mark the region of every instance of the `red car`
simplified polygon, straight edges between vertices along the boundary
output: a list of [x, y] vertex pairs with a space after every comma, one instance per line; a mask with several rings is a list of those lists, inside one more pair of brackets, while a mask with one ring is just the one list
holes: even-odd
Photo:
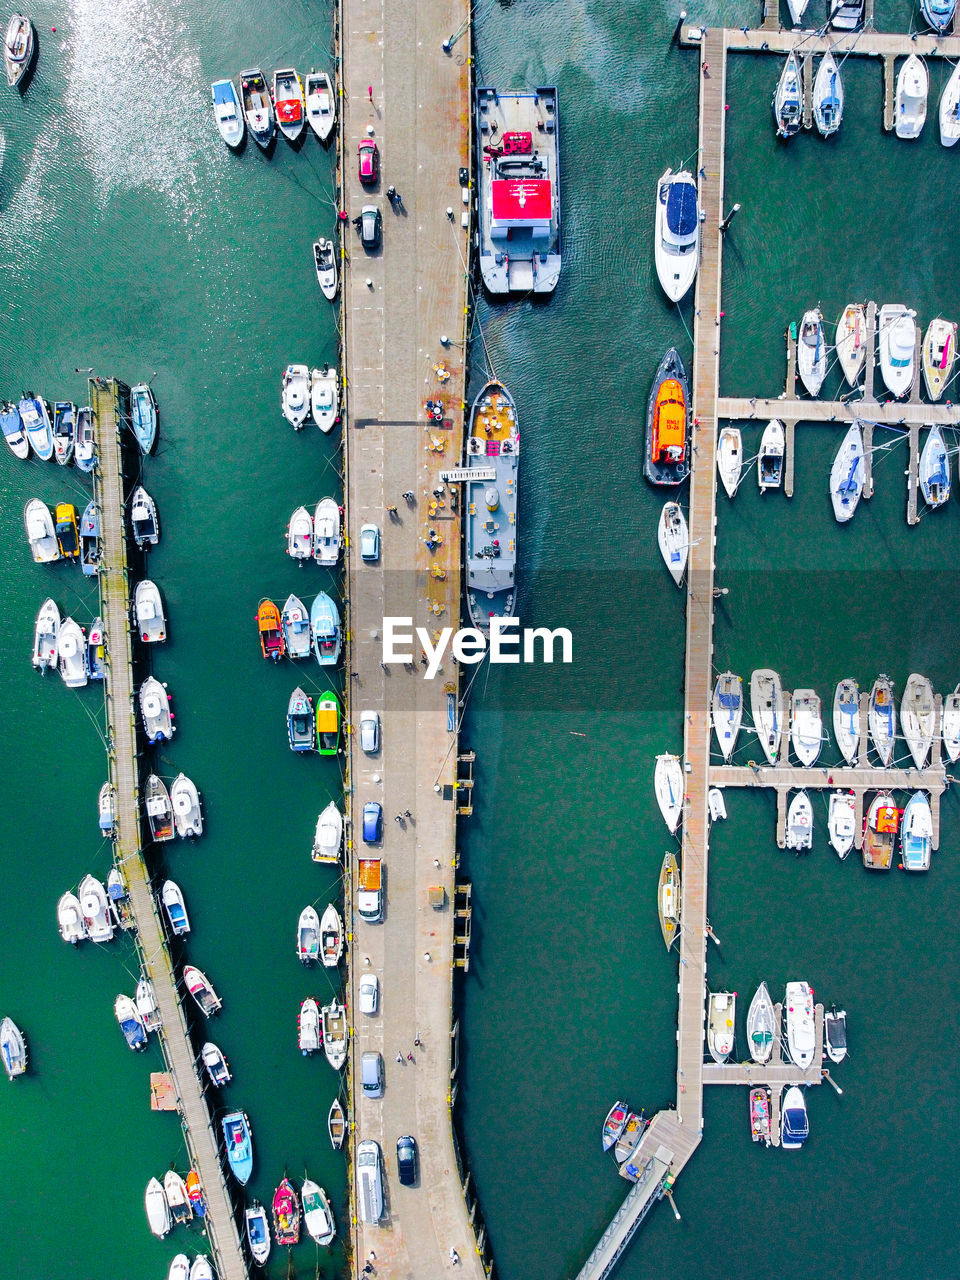
[[379, 180], [379, 152], [376, 143], [369, 139], [365, 139], [358, 144], [358, 176], [362, 185], [373, 185]]

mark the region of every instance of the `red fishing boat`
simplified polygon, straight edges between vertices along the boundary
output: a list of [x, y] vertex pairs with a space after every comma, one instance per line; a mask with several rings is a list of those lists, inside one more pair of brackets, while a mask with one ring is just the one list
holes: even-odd
[[603, 1124], [602, 1137], [603, 1150], [606, 1151], [618, 1141], [626, 1125], [629, 1113], [627, 1105], [618, 1100], [609, 1111]]
[[275, 1192], [273, 1203], [274, 1234], [278, 1244], [282, 1246], [291, 1246], [298, 1244], [300, 1232], [300, 1208], [296, 1192], [289, 1180], [285, 1177]]
[[277, 605], [271, 600], [265, 599], [260, 602], [257, 618], [261, 647], [264, 658], [276, 661], [283, 657], [285, 652], [285, 643], [282, 630], [281, 615]]

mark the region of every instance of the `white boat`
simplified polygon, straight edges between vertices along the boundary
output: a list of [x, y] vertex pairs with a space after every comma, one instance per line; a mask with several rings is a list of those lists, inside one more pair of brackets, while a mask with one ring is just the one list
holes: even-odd
[[58, 607], [51, 597], [42, 603], [35, 622], [32, 665], [44, 675], [49, 668], [56, 668], [58, 657], [58, 639], [61, 619]]
[[797, 344], [797, 370], [804, 385], [812, 397], [818, 396], [825, 376], [828, 364], [828, 350], [823, 325], [822, 314], [818, 306], [805, 312], [801, 322]]
[[341, 515], [337, 502], [332, 498], [324, 498], [317, 505], [314, 517], [314, 531], [313, 554], [317, 563], [323, 566], [334, 566], [338, 563], [342, 546]]
[[185, 1182], [181, 1176], [171, 1169], [166, 1172], [163, 1179], [163, 1185], [173, 1224], [178, 1225], [192, 1219], [193, 1213]]
[[907, 680], [901, 702], [900, 713], [902, 731], [917, 770], [925, 768], [936, 727], [936, 710], [933, 690], [929, 678], [913, 672]]
[[49, 460], [53, 457], [54, 447], [49, 407], [43, 397], [26, 397], [18, 402], [18, 409], [26, 435], [33, 453], [41, 460]]
[[951, 763], [955, 763], [960, 757], [960, 685], [956, 690], [944, 699], [942, 713], [942, 733], [943, 745]]
[[343, 826], [342, 814], [334, 801], [331, 801], [320, 814], [317, 822], [311, 859], [318, 862], [339, 863], [342, 840]]
[[321, 1019], [324, 1053], [333, 1069], [339, 1071], [346, 1061], [348, 1033], [347, 1023], [344, 1006], [335, 998], [330, 1005], [324, 1006], [321, 1012]]
[[856, 833], [856, 816], [855, 797], [853, 792], [839, 790], [831, 793], [828, 808], [828, 827], [829, 841], [841, 860], [845, 858], [854, 845]]
[[217, 1087], [223, 1087], [232, 1080], [232, 1074], [227, 1061], [223, 1053], [215, 1043], [208, 1041], [202, 1046], [201, 1055], [201, 1060], [212, 1083]]
[[234, 84], [229, 78], [213, 82], [211, 89], [213, 110], [215, 122], [222, 139], [227, 146], [233, 148], [239, 147], [243, 140], [245, 132], [245, 121], [238, 93]]
[[301, 911], [298, 922], [296, 940], [297, 957], [305, 964], [318, 960], [320, 951], [320, 922], [318, 914], [312, 905], [308, 905]]
[[61, 622], [58, 635], [58, 669], [67, 687], [74, 688], [84, 687], [88, 683], [89, 673], [87, 643], [82, 629], [72, 618], [68, 617]]
[[960, 61], [954, 67], [940, 98], [939, 112], [940, 141], [944, 147], [953, 147], [960, 136]]
[[788, 1050], [791, 1060], [802, 1069], [808, 1068], [813, 1062], [816, 1041], [814, 1017], [813, 990], [805, 981], [795, 981], [786, 983], [784, 1005], [784, 1015], [786, 1023], [786, 1037]]
[[292, 594], [286, 600], [281, 613], [281, 623], [288, 657], [295, 660], [309, 658], [311, 651], [311, 632], [308, 612], [300, 599]]
[[26, 535], [34, 562], [40, 564], [51, 563], [60, 559], [60, 552], [52, 515], [47, 505], [38, 499], [31, 499], [24, 506], [24, 520]]
[[924, 378], [930, 399], [937, 402], [950, 380], [956, 355], [957, 335], [958, 324], [938, 316], [929, 323], [921, 346], [921, 359]]
[[171, 1262], [167, 1275], [167, 1280], [189, 1280], [190, 1263], [187, 1255], [181, 1253], [174, 1256]]
[[320, 1245], [329, 1245], [335, 1239], [336, 1227], [329, 1200], [324, 1190], [315, 1182], [308, 1178], [304, 1178], [301, 1189], [301, 1198], [303, 1210], [303, 1221], [308, 1234]]
[[788, 138], [797, 134], [803, 125], [803, 93], [799, 63], [795, 54], [792, 50], [788, 55], [778, 81], [773, 101], [773, 109], [779, 137]]
[[10, 403], [4, 403], [0, 409], [0, 430], [6, 443], [16, 457], [21, 460], [28, 458], [30, 451], [30, 445], [16, 404]]
[[290, 519], [287, 529], [287, 554], [296, 561], [302, 562], [311, 558], [313, 550], [313, 542], [314, 524], [312, 515], [303, 505], [295, 510]]
[[889, 766], [892, 758], [896, 734], [896, 713], [893, 697], [893, 684], [886, 675], [881, 674], [874, 683], [871, 691], [868, 712], [868, 728], [874, 747], [884, 766]]
[[740, 480], [743, 462], [742, 441], [740, 428], [726, 426], [720, 430], [718, 439], [717, 452], [717, 460], [718, 472], [725, 491], [731, 499], [735, 496]]
[[905, 871], [924, 871], [930, 868], [933, 833], [932, 813], [928, 799], [924, 792], [918, 791], [911, 796], [903, 810], [901, 821], [901, 865]]
[[710, 820], [714, 822], [727, 819], [727, 814], [723, 792], [719, 787], [711, 787], [708, 791], [708, 809]]
[[139, 702], [143, 727], [148, 742], [152, 745], [171, 740], [174, 732], [169, 696], [165, 686], [154, 677], [149, 675], [139, 689]]
[[282, 407], [283, 415], [297, 431], [301, 429], [310, 410], [310, 372], [307, 366], [302, 364], [289, 364], [284, 372], [282, 383]]
[[678, 586], [682, 586], [689, 550], [689, 537], [686, 519], [679, 504], [671, 501], [664, 504], [658, 524], [658, 542], [661, 554], [672, 578]]
[[809, 0], [788, 0], [788, 8], [793, 25], [798, 26], [801, 22], [808, 6]]
[[775, 1008], [766, 983], [762, 981], [749, 1006], [746, 1023], [748, 1048], [752, 1060], [760, 1064], [766, 1063], [770, 1059], [778, 1029], [776, 1025]]
[[656, 798], [665, 822], [671, 833], [675, 832], [682, 814], [684, 797], [682, 765], [678, 756], [669, 754], [661, 754], [656, 757], [654, 780]]
[[305, 79], [305, 90], [306, 108], [308, 123], [320, 141], [325, 142], [329, 137], [336, 119], [336, 100], [330, 76], [326, 72], [312, 72]]
[[148, 1222], [151, 1232], [160, 1238], [164, 1238], [171, 1228], [171, 1215], [165, 1192], [161, 1183], [154, 1176], [147, 1185], [145, 1195], [145, 1209]]
[[325, 909], [320, 921], [320, 956], [323, 967], [336, 968], [343, 954], [344, 946], [343, 922], [334, 904], [330, 903]]
[[863, 24], [864, 16], [864, 0], [831, 0], [829, 24], [835, 29], [848, 31], [857, 30]]
[[173, 839], [175, 834], [172, 805], [168, 791], [162, 780], [154, 774], [149, 774], [144, 785], [144, 808], [153, 841], [163, 842]]
[[833, 707], [833, 727], [835, 739], [845, 761], [849, 764], [853, 764], [856, 757], [860, 739], [859, 698], [859, 686], [854, 678], [845, 678], [838, 683], [835, 692]]
[[925, 502], [932, 508], [943, 506], [949, 499], [951, 488], [951, 464], [948, 450], [939, 426], [935, 425], [930, 429], [919, 460], [919, 486]]
[[142, 486], [137, 486], [133, 494], [131, 504], [131, 523], [133, 536], [138, 548], [143, 549], [157, 544], [159, 540], [159, 525], [157, 509], [154, 500]]
[[794, 795], [787, 810], [785, 845], [787, 849], [798, 851], [809, 850], [812, 846], [813, 816], [812, 805], [805, 791], [801, 790]]
[[813, 117], [818, 131], [826, 138], [837, 131], [842, 120], [844, 104], [844, 93], [840, 72], [832, 53], [828, 51], [820, 61], [813, 86]]
[[26, 1072], [28, 1057], [24, 1036], [21, 1031], [11, 1018], [5, 1016], [0, 1024], [0, 1057], [2, 1057], [3, 1065], [11, 1081]]
[[294, 68], [279, 69], [274, 72], [272, 93], [278, 126], [281, 132], [291, 143], [296, 141], [302, 132], [305, 124], [305, 110], [303, 86], [299, 76]]
[[93, 471], [96, 464], [96, 429], [93, 411], [91, 406], [83, 406], [77, 409], [76, 436], [76, 441], [74, 457], [77, 468], [82, 472], [89, 473]]
[[697, 273], [700, 254], [700, 222], [697, 186], [692, 174], [685, 170], [675, 174], [668, 167], [657, 183], [655, 225], [655, 264], [660, 283], [670, 302], [679, 302], [689, 290]]
[[33, 26], [29, 18], [16, 12], [9, 20], [4, 39], [4, 60], [8, 86], [13, 87], [21, 82], [29, 69], [33, 57], [35, 46]]
[[937, 36], [950, 34], [957, 7], [957, 0], [920, 0], [920, 9], [923, 17]]
[[761, 493], [771, 489], [779, 489], [782, 483], [785, 446], [785, 434], [782, 422], [775, 419], [769, 421], [762, 434], [758, 457], [758, 482]]
[[809, 1135], [809, 1126], [803, 1090], [797, 1086], [792, 1086], [786, 1090], [781, 1107], [781, 1148], [785, 1150], [800, 1149]]
[[154, 582], [148, 579], [144, 579], [137, 583], [134, 598], [134, 618], [140, 639], [145, 643], [156, 643], [166, 640], [166, 623], [160, 591]]
[[800, 689], [793, 692], [791, 710], [791, 740], [795, 756], [803, 767], [811, 767], [816, 761], [820, 753], [822, 741], [821, 701], [813, 689]]
[[203, 829], [203, 820], [198, 790], [194, 782], [181, 772], [174, 781], [170, 789], [170, 796], [176, 833], [180, 838], [189, 838], [201, 836]]
[[881, 373], [887, 389], [897, 398], [909, 393], [915, 374], [917, 327], [915, 321], [915, 312], [899, 304], [885, 304], [879, 311], [878, 338]]
[[98, 795], [98, 826], [102, 835], [111, 837], [116, 834], [117, 803], [116, 787], [108, 780], [102, 786]]
[[319, 1051], [321, 1044], [320, 1021], [320, 1011], [317, 1001], [312, 998], [307, 998], [301, 1004], [298, 1022], [298, 1045], [303, 1055], [308, 1057], [311, 1053]]
[[743, 705], [742, 679], [731, 672], [725, 672], [720, 675], [717, 681], [712, 700], [712, 715], [713, 725], [724, 761], [729, 762], [735, 747], [742, 719]]
[[256, 1201], [252, 1207], [247, 1207], [245, 1211], [246, 1232], [253, 1260], [257, 1265], [261, 1266], [268, 1260], [271, 1244], [271, 1240], [268, 1216], [265, 1209]]
[[677, 857], [671, 850], [665, 854], [661, 867], [658, 884], [658, 913], [664, 943], [669, 952], [676, 938], [680, 922], [681, 894], [680, 872]]
[[757, 669], [752, 673], [750, 686], [751, 712], [758, 742], [769, 764], [776, 765], [781, 747], [783, 702], [782, 685], [779, 674], [771, 669]]
[[190, 964], [183, 966], [183, 980], [188, 990], [200, 1009], [206, 1017], [211, 1017], [220, 1011], [222, 1007], [222, 1002], [204, 973]]
[[57, 905], [57, 919], [59, 932], [64, 941], [75, 946], [88, 936], [79, 899], [76, 895], [68, 891], [61, 896]]
[[94, 942], [103, 943], [111, 941], [115, 931], [106, 890], [98, 880], [89, 874], [79, 883], [78, 894], [85, 928], [88, 937]]
[[275, 133], [275, 118], [270, 91], [262, 71], [258, 68], [251, 68], [240, 72], [241, 96], [245, 120], [255, 141], [261, 148], [266, 149], [272, 141]]
[[830, 491], [834, 516], [838, 523], [845, 523], [851, 519], [858, 505], [863, 492], [865, 477], [865, 465], [863, 440], [860, 422], [856, 420], [849, 428], [833, 461], [830, 478]]
[[824, 1022], [824, 1048], [829, 1059], [836, 1064], [843, 1061], [847, 1054], [846, 1025], [846, 1011], [833, 1009], [825, 1013]]
[[333, 240], [320, 237], [313, 245], [315, 268], [319, 286], [327, 299], [333, 301], [336, 296], [339, 286], [336, 255], [336, 247]]
[[156, 1032], [162, 1027], [162, 1021], [152, 984], [147, 977], [142, 976], [138, 982], [135, 997], [136, 1008], [148, 1033]]
[[835, 350], [846, 380], [852, 388], [857, 385], [865, 365], [867, 346], [867, 327], [865, 307], [861, 304], [851, 303], [846, 306], [837, 325]]
[[182, 936], [190, 933], [191, 929], [189, 918], [186, 908], [184, 896], [178, 884], [168, 878], [163, 884], [161, 891], [161, 900], [174, 936]]
[[708, 1000], [707, 1036], [707, 1046], [711, 1056], [717, 1063], [723, 1065], [734, 1048], [736, 992], [710, 992]]
[[895, 130], [897, 138], [914, 139], [919, 137], [925, 123], [929, 82], [925, 65], [917, 55], [911, 53], [901, 68], [897, 79], [895, 101]]
[[72, 402], [54, 402], [53, 440], [54, 444], [54, 458], [58, 465], [67, 466], [73, 459], [76, 441], [76, 410]]
[[311, 412], [315, 424], [325, 433], [329, 433], [336, 424], [339, 407], [339, 390], [337, 369], [333, 366], [324, 366], [323, 369], [311, 369], [311, 390], [310, 394]]
[[210, 1259], [206, 1254], [198, 1254], [194, 1259], [190, 1269], [189, 1280], [216, 1280]]

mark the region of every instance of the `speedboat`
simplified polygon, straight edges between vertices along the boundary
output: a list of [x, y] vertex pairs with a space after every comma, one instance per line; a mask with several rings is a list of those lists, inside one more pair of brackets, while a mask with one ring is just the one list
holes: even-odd
[[658, 911], [664, 944], [669, 951], [678, 934], [680, 910], [680, 877], [679, 866], [676, 856], [672, 851], [667, 851], [662, 862], [658, 886]]
[[631, 1112], [614, 1147], [614, 1154], [618, 1163], [624, 1164], [637, 1146], [647, 1126], [648, 1122], [640, 1115]]
[[166, 637], [166, 624], [162, 602], [159, 590], [155, 583], [148, 579], [143, 579], [136, 586], [134, 598], [134, 616], [140, 639], [145, 643], [154, 643], [164, 641]]
[[98, 797], [98, 823], [101, 833], [106, 836], [111, 836], [115, 833], [117, 810], [117, 796], [116, 789], [111, 782], [107, 781], [102, 785]]
[[160, 1181], [153, 1177], [147, 1184], [144, 1203], [147, 1219], [152, 1233], [160, 1238], [165, 1237], [172, 1225], [169, 1207], [164, 1189]]
[[58, 638], [58, 665], [60, 674], [66, 686], [72, 688], [84, 687], [88, 683], [89, 673], [86, 638], [80, 626], [72, 618], [68, 617], [61, 622]]
[[813, 91], [813, 116], [818, 131], [826, 138], [837, 131], [842, 120], [844, 101], [843, 87], [839, 69], [832, 53], [828, 51], [821, 59], [814, 82]]
[[289, 364], [284, 372], [282, 382], [282, 407], [283, 415], [297, 431], [301, 429], [310, 410], [310, 373], [306, 365], [298, 364]]
[[163, 781], [154, 773], [147, 777], [144, 787], [144, 806], [148, 824], [153, 840], [159, 842], [171, 840], [174, 836], [173, 810], [169, 794]]
[[144, 456], [149, 455], [155, 443], [157, 431], [157, 405], [149, 384], [140, 383], [130, 389], [130, 403], [131, 425], [141, 451]]
[[273, 78], [273, 98], [278, 126], [281, 132], [290, 143], [294, 142], [301, 136], [305, 123], [305, 110], [303, 86], [299, 76], [295, 69], [289, 68], [275, 71]]
[[856, 811], [854, 792], [839, 790], [831, 793], [828, 808], [828, 827], [829, 841], [842, 861], [854, 846], [856, 832]]
[[818, 396], [826, 373], [828, 362], [828, 350], [824, 334], [822, 314], [818, 306], [805, 312], [801, 322], [797, 344], [797, 367], [800, 378], [811, 396]]
[[735, 495], [739, 484], [743, 461], [741, 429], [727, 426], [721, 429], [718, 437], [717, 454], [718, 473], [727, 495], [732, 499]]
[[96, 463], [96, 435], [93, 411], [91, 406], [83, 406], [77, 410], [76, 433], [76, 442], [74, 456], [76, 466], [82, 473], [89, 473], [94, 470]]
[[152, 983], [148, 977], [142, 975], [136, 987], [135, 1003], [147, 1033], [158, 1032], [162, 1026], [162, 1017], [160, 1013]]
[[922, 344], [922, 365], [924, 377], [929, 396], [932, 401], [938, 401], [950, 379], [956, 354], [957, 334], [958, 324], [939, 317], [932, 320], [928, 326]]
[[222, 1002], [207, 978], [199, 969], [191, 965], [185, 965], [183, 969], [183, 980], [185, 985], [200, 1009], [206, 1017], [210, 1017], [219, 1012], [222, 1007]]
[[867, 345], [866, 343], [867, 329], [865, 308], [862, 304], [852, 303], [846, 306], [837, 325], [835, 350], [846, 380], [851, 387], [856, 386], [865, 365]]
[[930, 751], [936, 726], [936, 712], [933, 689], [929, 678], [913, 672], [908, 678], [901, 702], [900, 713], [902, 731], [917, 770], [925, 768]]
[[[777, 136], [784, 138], [792, 137], [799, 132], [803, 123], [803, 95], [799, 64], [795, 53], [791, 51], [788, 55], [779, 79], [773, 101], [773, 110], [777, 128]], [[792, 6], [796, 0], [789, 0]]]
[[899, 304], [886, 304], [880, 309], [878, 334], [881, 372], [885, 386], [896, 397], [901, 397], [909, 392], [913, 382], [915, 367], [917, 327], [915, 321], [915, 312]]
[[309, 658], [311, 650], [311, 633], [308, 615], [303, 602], [297, 597], [291, 594], [285, 602], [281, 615], [281, 624], [287, 655], [293, 660]]
[[762, 981], [749, 1006], [746, 1023], [748, 1047], [752, 1061], [763, 1064], [770, 1060], [777, 1031], [775, 1016], [775, 1008], [766, 983]]
[[883, 765], [889, 767], [892, 759], [896, 734], [896, 712], [894, 704], [892, 683], [886, 675], [881, 674], [874, 683], [871, 691], [868, 714], [869, 733], [875, 749]]
[[803, 767], [811, 767], [816, 761], [820, 753], [822, 742], [821, 701], [813, 689], [800, 689], [793, 692], [791, 710], [791, 738], [794, 754]]
[[335, 802], [331, 801], [320, 814], [317, 822], [311, 859], [318, 862], [339, 863], [343, 828], [343, 819], [340, 811]]
[[183, 936], [189, 933], [191, 928], [183, 894], [178, 884], [168, 878], [163, 884], [161, 891], [161, 900], [169, 922], [171, 931], [174, 936]]
[[15, 87], [22, 81], [30, 66], [33, 56], [35, 47], [33, 26], [29, 18], [16, 12], [10, 19], [6, 30], [4, 42], [4, 60], [8, 86]]
[[79, 528], [80, 550], [80, 562], [82, 571], [85, 576], [95, 576], [99, 573], [101, 557], [100, 536], [101, 524], [99, 506], [92, 500], [85, 508], [81, 517]]
[[170, 707], [170, 698], [165, 686], [154, 677], [150, 676], [142, 684], [139, 693], [139, 702], [144, 732], [148, 742], [153, 745], [172, 739], [174, 729]]
[[89, 873], [80, 883], [78, 893], [86, 932], [91, 941], [98, 943], [105, 943], [113, 939], [115, 929], [111, 916], [107, 894], [102, 884]]
[[665, 822], [671, 833], [676, 831], [682, 813], [684, 800], [683, 771], [679, 757], [671, 754], [657, 755], [654, 776], [654, 785], [656, 798]]
[[335, 665], [339, 659], [341, 649], [342, 635], [339, 613], [331, 597], [320, 591], [312, 604], [310, 619], [315, 657], [319, 665], [326, 666]]
[[336, 500], [328, 497], [321, 500], [316, 507], [314, 518], [314, 537], [313, 552], [316, 562], [322, 566], [335, 566], [339, 561], [342, 545], [341, 514]]
[[345, 1139], [347, 1126], [345, 1113], [338, 1097], [334, 1097], [328, 1112], [327, 1122], [328, 1134], [332, 1148], [337, 1151], [342, 1148]]
[[328, 1061], [333, 1069], [339, 1071], [346, 1061], [348, 1029], [344, 1006], [335, 998], [331, 1004], [323, 1007], [321, 1016], [324, 1051]]
[[19, 400], [18, 409], [23, 426], [32, 451], [41, 460], [51, 460], [54, 450], [52, 428], [48, 406], [42, 397], [29, 397]]
[[751, 1135], [753, 1142], [762, 1142], [769, 1147], [772, 1143], [770, 1091], [765, 1087], [751, 1089], [749, 1096]]
[[274, 1233], [279, 1246], [292, 1246], [298, 1244], [300, 1232], [300, 1208], [296, 1192], [286, 1176], [276, 1190], [273, 1201], [273, 1219]]
[[245, 121], [256, 143], [262, 148], [266, 149], [272, 141], [275, 131], [275, 121], [273, 105], [266, 80], [260, 68], [253, 68], [240, 72], [241, 99]]
[[131, 524], [134, 539], [138, 548], [143, 549], [157, 544], [159, 540], [159, 526], [157, 509], [154, 500], [142, 486], [137, 486], [133, 493], [131, 507]]
[[343, 954], [344, 944], [343, 923], [336, 907], [331, 902], [325, 909], [320, 921], [320, 956], [323, 967], [336, 968]]
[[40, 564], [51, 563], [60, 559], [60, 551], [53, 519], [49, 509], [41, 500], [35, 498], [27, 501], [24, 508], [24, 521], [27, 538], [34, 562]]
[[313, 905], [308, 905], [301, 912], [298, 920], [296, 946], [298, 959], [304, 964], [318, 961], [320, 953], [320, 921], [317, 913]]
[[24, 1074], [26, 1070], [28, 1058], [24, 1036], [18, 1026], [8, 1017], [4, 1017], [0, 1025], [0, 1055], [5, 1069], [11, 1081], [18, 1076]]
[[644, 474], [651, 483], [658, 485], [678, 485], [690, 474], [688, 446], [688, 407], [689, 399], [686, 373], [680, 356], [675, 348], [669, 348], [658, 367], [648, 399], [644, 464]]
[[305, 95], [307, 119], [312, 129], [321, 142], [325, 142], [329, 137], [336, 119], [336, 100], [330, 76], [326, 73], [312, 71], [305, 79]]
[[185, 1182], [181, 1176], [171, 1169], [165, 1173], [163, 1181], [164, 1188], [174, 1225], [178, 1225], [191, 1219], [193, 1215], [188, 1196]]
[[202, 1047], [201, 1054], [201, 1059], [211, 1081], [216, 1087], [223, 1087], [233, 1079], [225, 1056], [215, 1043], [207, 1041]]
[[812, 805], [805, 791], [801, 790], [794, 795], [788, 808], [786, 821], [785, 848], [799, 852], [812, 848], [813, 813]]
[[781, 680], [778, 673], [771, 669], [757, 669], [752, 673], [750, 689], [751, 711], [758, 742], [769, 764], [776, 765], [781, 747], [783, 698]]
[[325, 366], [321, 369], [311, 369], [311, 414], [316, 425], [325, 433], [329, 433], [336, 423], [339, 406], [338, 370], [333, 366]]
[[897, 79], [895, 101], [895, 130], [897, 138], [914, 139], [919, 137], [925, 123], [929, 85], [928, 75], [924, 62], [916, 55], [911, 53], [902, 66]]
[[322, 237], [313, 244], [315, 268], [319, 285], [325, 297], [332, 301], [336, 296], [338, 288], [338, 276], [334, 241]]
[[328, 689], [318, 696], [316, 702], [316, 723], [318, 751], [319, 755], [334, 756], [338, 754], [340, 733], [340, 704], [334, 691]]
[[658, 181], [656, 200], [655, 231], [655, 264], [661, 286], [671, 302], [678, 303], [690, 289], [698, 269], [700, 254], [700, 222], [697, 186], [692, 174], [685, 170], [675, 174], [668, 168]]
[[313, 551], [313, 518], [309, 511], [302, 505], [296, 509], [292, 515], [287, 528], [287, 554], [296, 561], [302, 562], [311, 558]]
[[622, 1133], [627, 1121], [628, 1111], [627, 1104], [621, 1101], [616, 1101], [607, 1114], [602, 1127], [602, 1148], [604, 1152], [614, 1146]]
[[780, 420], [773, 419], [769, 421], [762, 434], [759, 448], [757, 473], [760, 492], [780, 488], [782, 483], [785, 446], [785, 434], [783, 424]]
[[224, 1136], [227, 1157], [231, 1170], [241, 1185], [246, 1185], [252, 1172], [253, 1162], [252, 1137], [249, 1121], [245, 1113], [238, 1111], [226, 1115], [221, 1122]]
[[298, 1045], [303, 1056], [308, 1056], [313, 1053], [319, 1051], [321, 1045], [320, 1024], [320, 1011], [317, 1001], [311, 997], [302, 1001], [298, 1021]]
[[675, 502], [667, 502], [663, 507], [658, 524], [658, 541], [661, 554], [672, 578], [678, 586], [682, 586], [689, 552], [689, 536], [687, 523], [680, 505]]
[[181, 772], [174, 781], [170, 790], [170, 797], [176, 834], [181, 838], [191, 838], [201, 836], [203, 829], [203, 820], [198, 790], [193, 781]]
[[720, 675], [717, 681], [712, 700], [712, 715], [713, 725], [724, 761], [729, 762], [735, 747], [742, 719], [743, 704], [742, 681], [740, 677], [729, 671]]
[[949, 32], [955, 16], [957, 5], [957, 0], [920, 0], [921, 13], [930, 26], [938, 36], [944, 35]]
[[304, 1225], [309, 1235], [320, 1245], [330, 1245], [334, 1239], [336, 1234], [335, 1223], [329, 1200], [323, 1188], [309, 1178], [305, 1178], [302, 1184], [301, 1191]]
[[129, 1048], [134, 1051], [139, 1051], [146, 1047], [148, 1040], [148, 1035], [139, 1011], [135, 1003], [128, 995], [118, 995], [115, 1001], [114, 1010], [115, 1016]]
[[257, 623], [263, 657], [276, 662], [284, 656], [285, 649], [280, 612], [273, 600], [264, 598], [258, 606]]
[[30, 447], [17, 406], [11, 403], [4, 403], [0, 412], [0, 428], [7, 444], [16, 457], [22, 460], [29, 456]]
[[235, 85], [229, 78], [213, 82], [211, 89], [214, 119], [222, 140], [229, 147], [234, 148], [239, 147], [243, 140], [245, 132], [245, 123], [242, 109]]
[[253, 1260], [257, 1265], [261, 1266], [268, 1260], [271, 1243], [268, 1215], [258, 1201], [251, 1207], [247, 1207], [245, 1211], [246, 1234]]
[[801, 1148], [809, 1135], [809, 1127], [804, 1095], [802, 1090], [797, 1086], [791, 1086], [785, 1093], [781, 1108], [781, 1147], [788, 1150]]
[[875, 797], [869, 808], [865, 822], [862, 855], [863, 865], [869, 869], [889, 870], [892, 865], [900, 814], [892, 795], [888, 792], [880, 792]]
[[292, 751], [296, 753], [310, 752], [316, 749], [314, 726], [314, 710], [311, 698], [298, 686], [292, 693], [288, 702], [287, 723], [289, 744]]
[[846, 1023], [846, 1011], [837, 1011], [835, 1007], [825, 1013], [824, 1020], [824, 1048], [829, 1059], [836, 1064], [843, 1061], [847, 1054]]
[[728, 992], [710, 992], [708, 1002], [707, 1035], [707, 1046], [711, 1056], [721, 1066], [732, 1053], [734, 1045], [736, 993]]
[[61, 896], [57, 905], [57, 919], [59, 932], [64, 941], [74, 946], [87, 937], [87, 932], [79, 899], [76, 895], [68, 891]]
[[784, 1005], [784, 1013], [786, 1024], [786, 1037], [788, 1050], [791, 1060], [802, 1069], [810, 1067], [813, 1062], [816, 1043], [813, 1000], [813, 990], [805, 981], [794, 981], [786, 983]]
[[903, 810], [900, 833], [901, 841], [901, 866], [906, 871], [924, 871], [930, 869], [933, 832], [933, 824], [931, 808], [926, 793], [917, 790], [909, 799]]
[[99, 615], [91, 624], [87, 638], [87, 655], [89, 671], [90, 680], [105, 680], [106, 668], [105, 632], [103, 620]]
[[960, 137], [960, 61], [954, 67], [940, 98], [939, 111], [940, 140], [943, 146], [952, 147]]
[[849, 428], [834, 459], [830, 477], [830, 491], [834, 514], [838, 523], [845, 523], [851, 519], [857, 507], [863, 491], [865, 476], [864, 451], [860, 421], [855, 421]]
[[76, 442], [76, 408], [71, 402], [54, 402], [53, 430], [54, 458], [59, 465], [68, 465], [73, 459]]
[[944, 748], [951, 763], [955, 763], [960, 757], [960, 685], [955, 691], [944, 699], [942, 713], [942, 736]]
[[44, 675], [48, 669], [57, 667], [58, 647], [58, 638], [61, 620], [58, 607], [52, 598], [48, 598], [41, 606], [35, 622], [32, 658], [32, 665]]

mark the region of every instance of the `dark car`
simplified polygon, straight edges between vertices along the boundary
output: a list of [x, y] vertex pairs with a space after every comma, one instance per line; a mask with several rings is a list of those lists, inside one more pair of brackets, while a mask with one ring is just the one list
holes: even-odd
[[376, 250], [381, 244], [382, 221], [380, 210], [375, 206], [364, 206], [359, 217], [359, 232], [362, 245], [367, 249]]
[[381, 804], [377, 802], [369, 802], [364, 805], [363, 812], [362, 832], [364, 842], [371, 844], [379, 843], [382, 839], [383, 819], [383, 812]]
[[402, 1185], [411, 1186], [416, 1183], [418, 1170], [418, 1153], [416, 1139], [408, 1134], [397, 1139], [397, 1164], [399, 1180]]
[[365, 139], [358, 144], [358, 171], [359, 181], [366, 186], [374, 185], [379, 179], [380, 164], [378, 147], [372, 139]]

